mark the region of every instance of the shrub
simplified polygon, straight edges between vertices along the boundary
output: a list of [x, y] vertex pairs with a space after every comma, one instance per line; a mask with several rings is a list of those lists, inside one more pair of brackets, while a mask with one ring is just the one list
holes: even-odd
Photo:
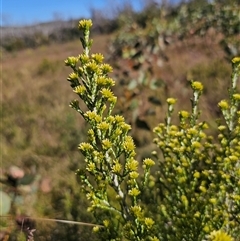
[[76, 171], [81, 181], [80, 187], [90, 202], [88, 210], [94, 215], [97, 223], [104, 227], [97, 226], [92, 230], [99, 234], [99, 240], [166, 240], [173, 241], [186, 240], [190, 241], [203, 240], [234, 240], [240, 236], [240, 182], [239, 178], [240, 170], [240, 113], [239, 109], [240, 97], [237, 87], [237, 83], [240, 72], [240, 57], [235, 57], [232, 61], [233, 70], [228, 95], [228, 100], [221, 100], [218, 105], [222, 114], [222, 119], [218, 121], [218, 139], [216, 140], [208, 134], [209, 130], [207, 122], [201, 119], [201, 111], [198, 106], [203, 89], [202, 83], [195, 81], [191, 81], [191, 87], [193, 94], [191, 101], [192, 107], [190, 111], [182, 110], [178, 113], [179, 119], [178, 123], [172, 123], [176, 98], [167, 98], [168, 109], [165, 122], [158, 125], [154, 130], [157, 149], [152, 153], [153, 157], [137, 161], [134, 142], [129, 132], [132, 127], [126, 123], [123, 116], [114, 113], [114, 109], [117, 99], [111, 89], [115, 82], [109, 75], [112, 70], [111, 66], [103, 62], [103, 54], [90, 54], [92, 42], [90, 36], [91, 20], [81, 20], [78, 27], [83, 33], [81, 40], [83, 48], [83, 53], [76, 57], [68, 57], [64, 64], [71, 67], [73, 72], [69, 74], [68, 79], [73, 90], [83, 101], [74, 100], [70, 104], [84, 119], [89, 127], [87, 141], [79, 144], [79, 149], [85, 158], [85, 167]]

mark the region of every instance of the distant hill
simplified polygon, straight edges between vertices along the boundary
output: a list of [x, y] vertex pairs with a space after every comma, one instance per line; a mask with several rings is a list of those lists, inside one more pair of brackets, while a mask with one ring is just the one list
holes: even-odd
[[[80, 19], [73, 19], [66, 21], [60, 20], [37, 24], [29, 26], [13, 27], [0, 27], [1, 35], [1, 41], [0, 46], [7, 51], [13, 51], [23, 49], [29, 47], [34, 48], [43, 45], [49, 44], [53, 42], [64, 42], [79, 38], [79, 32], [77, 26]], [[100, 19], [102, 20], [97, 21], [92, 31], [93, 34], [104, 33], [108, 33], [113, 31], [116, 27], [113, 20]]]
[[22, 49], [28, 47], [35, 47], [39, 46], [43, 44], [48, 44], [52, 42], [62, 42], [68, 40], [74, 39], [79, 35], [76, 27], [78, 20], [74, 19], [67, 21], [55, 21], [28, 26], [18, 27], [1, 27], [1, 47], [8, 51], [12, 51]]
[[2, 27], [0, 28], [1, 30], [2, 38], [17, 37], [22, 37], [26, 35], [30, 35], [36, 33], [36, 32], [40, 32], [45, 35], [49, 35], [64, 28], [76, 28], [76, 23], [77, 25], [78, 20], [67, 20], [69, 21], [57, 20], [59, 21], [54, 21], [32, 25], [16, 27], [12, 26], [8, 27]]

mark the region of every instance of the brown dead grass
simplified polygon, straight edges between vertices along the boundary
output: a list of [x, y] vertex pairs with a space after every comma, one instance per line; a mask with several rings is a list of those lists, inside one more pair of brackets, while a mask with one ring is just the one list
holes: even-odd
[[[81, 166], [81, 156], [77, 149], [78, 144], [82, 141], [86, 132], [86, 128], [82, 118], [69, 107], [68, 103], [76, 97], [71, 90], [66, 79], [71, 70], [64, 66], [64, 60], [69, 56], [77, 56], [82, 50], [80, 42], [76, 40], [65, 44], [53, 44], [49, 46], [43, 46], [36, 49], [27, 49], [12, 53], [4, 53], [2, 59], [2, 104], [1, 147], [1, 152], [2, 158], [1, 167], [6, 172], [11, 165], [16, 165], [35, 175], [40, 175], [39, 186], [35, 187], [40, 189], [41, 179], [50, 178], [52, 190], [59, 190], [59, 182], [66, 182], [66, 187], [77, 185], [74, 174], [75, 170]], [[47, 213], [54, 216], [56, 211], [55, 209], [50, 210], [44, 203], [52, 201], [51, 193], [42, 196], [36, 207], [36, 193], [32, 193], [29, 200], [21, 206], [19, 211], [27, 215], [41, 216]], [[106, 46], [109, 36], [96, 36], [93, 51], [100, 51], [106, 54]]]

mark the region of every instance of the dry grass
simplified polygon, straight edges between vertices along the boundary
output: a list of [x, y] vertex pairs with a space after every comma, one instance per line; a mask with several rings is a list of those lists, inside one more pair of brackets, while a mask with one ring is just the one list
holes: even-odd
[[[50, 46], [43, 46], [36, 49], [27, 49], [12, 53], [3, 53], [2, 60], [2, 93], [1, 114], [2, 118], [1, 133], [1, 150], [2, 158], [1, 167], [3, 172], [7, 172], [10, 166], [15, 165], [24, 169], [25, 173], [35, 176], [35, 182], [28, 186], [19, 186], [20, 195], [16, 202], [15, 214], [20, 214], [38, 217], [46, 217], [91, 222], [90, 214], [85, 214], [85, 199], [80, 197], [80, 191], [74, 173], [76, 169], [82, 165], [81, 157], [77, 149], [78, 144], [83, 140], [86, 133], [86, 127], [81, 117], [67, 105], [75, 96], [72, 92], [66, 79], [70, 70], [64, 66], [64, 60], [69, 56], [77, 56], [82, 50], [80, 41], [73, 41], [65, 44], [54, 44]], [[50, 240], [51, 232], [55, 237], [59, 237], [68, 231], [70, 236], [88, 235], [92, 228], [75, 227], [67, 224], [57, 225], [49, 225], [42, 222], [37, 227], [36, 235], [38, 240]], [[106, 53], [106, 43], [109, 36], [96, 36], [94, 50]], [[51, 192], [43, 192], [41, 184], [47, 178], [49, 183], [47, 188]], [[9, 186], [1, 186], [8, 192], [12, 192]], [[9, 239], [14, 240], [15, 235]]]
[[[64, 61], [67, 56], [78, 55], [81, 50], [79, 41], [75, 41], [70, 43], [53, 45], [48, 47], [44, 46], [34, 50], [28, 49], [14, 53], [7, 53], [3, 55], [2, 66], [2, 88], [3, 120], [4, 136], [3, 140], [6, 144], [3, 149], [3, 159], [11, 163], [10, 157], [17, 145], [23, 145], [25, 141], [29, 142], [25, 149], [31, 149], [35, 146], [49, 145], [56, 148], [59, 146], [60, 139], [57, 129], [61, 127], [59, 122], [69, 121], [68, 118], [76, 120], [76, 125], [82, 125], [81, 118], [77, 118], [75, 113], [69, 109], [68, 104], [71, 99], [76, 97], [71, 92], [66, 78], [70, 71], [64, 65]], [[99, 50], [103, 50], [106, 43], [103, 39], [107, 39], [107, 36], [100, 36], [95, 38], [96, 46], [100, 46]], [[12, 150], [6, 151], [6, 147]], [[16, 155], [19, 157], [19, 153]]]

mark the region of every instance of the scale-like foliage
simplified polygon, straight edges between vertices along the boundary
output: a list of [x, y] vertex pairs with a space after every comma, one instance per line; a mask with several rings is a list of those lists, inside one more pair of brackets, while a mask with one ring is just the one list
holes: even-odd
[[[183, 110], [179, 112], [179, 124], [173, 124], [171, 120], [174, 110], [176, 99], [172, 98], [167, 99], [168, 107], [166, 122], [158, 125], [154, 130], [157, 136], [154, 141], [162, 154], [153, 153], [157, 161], [148, 158], [143, 160], [141, 167], [136, 159], [135, 147], [133, 139], [129, 133], [131, 127], [125, 121], [123, 116], [114, 114], [113, 110], [117, 100], [111, 88], [116, 82], [108, 75], [112, 70], [111, 66], [103, 62], [103, 54], [90, 54], [92, 42], [90, 36], [91, 20], [81, 20], [78, 27], [83, 33], [81, 40], [83, 48], [83, 53], [76, 57], [68, 57], [65, 63], [72, 68], [73, 72], [69, 75], [68, 80], [73, 90], [82, 99], [81, 103], [76, 99], [69, 105], [81, 115], [89, 126], [87, 142], [80, 143], [79, 149], [85, 158], [85, 167], [76, 171], [81, 181], [81, 188], [89, 200], [90, 205], [88, 210], [94, 214], [98, 223], [104, 227], [95, 226], [93, 230], [98, 233], [101, 240], [177, 240], [199, 241], [206, 240], [231, 240], [240, 236], [240, 214], [240, 183], [239, 179], [240, 169], [240, 113], [239, 109], [240, 95], [237, 91], [237, 83], [240, 72], [240, 57], [232, 60], [233, 68], [231, 85], [229, 89], [229, 100], [223, 100], [218, 103], [222, 112], [224, 123], [219, 122], [218, 129], [219, 133], [217, 141], [207, 134], [208, 126], [206, 122], [199, 120], [201, 112], [199, 108], [199, 100], [203, 90], [203, 85], [197, 81], [191, 81], [191, 87], [194, 94], [191, 100], [192, 109], [188, 111]], [[82, 106], [83, 102], [86, 106]]]

